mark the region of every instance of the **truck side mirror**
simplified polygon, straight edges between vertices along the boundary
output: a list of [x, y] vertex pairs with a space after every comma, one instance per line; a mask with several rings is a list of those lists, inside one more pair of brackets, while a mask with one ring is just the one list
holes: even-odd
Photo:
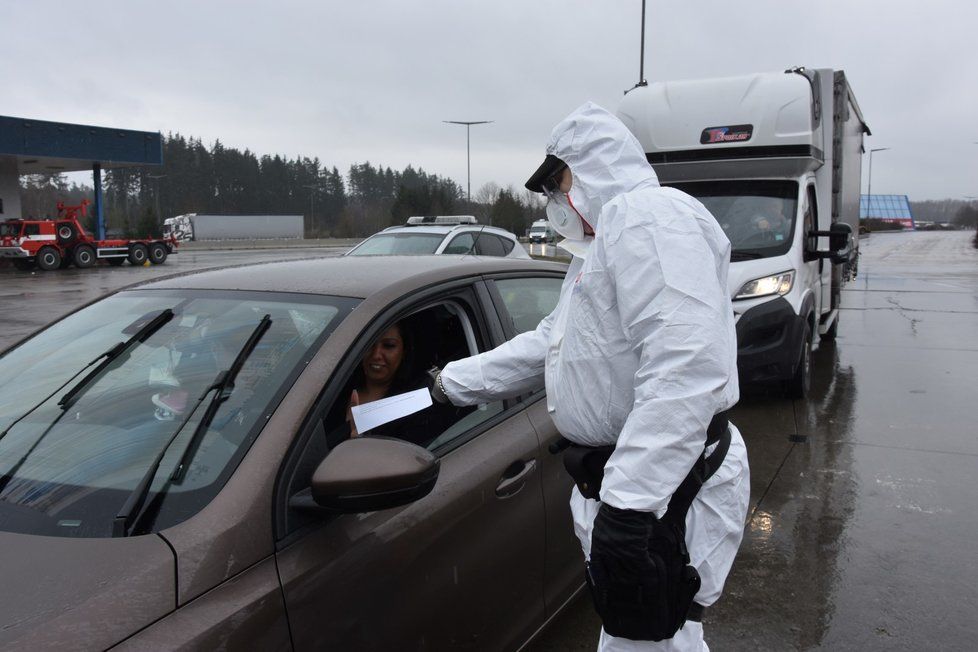
[[[845, 264], [851, 262], [853, 248], [852, 227], [845, 223], [833, 223], [828, 231], [809, 231], [806, 243], [806, 260], [823, 259], [829, 259], [834, 264]], [[817, 237], [829, 237], [829, 251], [817, 250]]]
[[829, 235], [831, 255], [831, 260], [833, 264], [839, 264], [850, 263], [853, 249], [853, 232], [851, 226], [845, 223], [835, 223], [831, 225]]

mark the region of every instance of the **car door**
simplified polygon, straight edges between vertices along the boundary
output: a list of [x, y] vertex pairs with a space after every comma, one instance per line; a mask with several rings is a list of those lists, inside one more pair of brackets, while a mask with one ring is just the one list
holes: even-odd
[[[544, 595], [548, 616], [553, 614], [581, 587], [583, 580], [582, 551], [574, 532], [569, 500], [573, 483], [563, 466], [561, 454], [551, 454], [547, 448], [561, 438], [547, 410], [544, 391], [523, 398], [528, 417], [535, 428], [541, 441], [541, 473], [546, 511], [547, 538], [544, 583]], [[510, 274], [498, 276], [489, 281], [490, 294], [493, 298], [507, 337], [535, 329], [541, 320], [551, 312], [557, 304], [563, 279], [559, 274], [543, 275]]]
[[[325, 407], [315, 419], [301, 452], [284, 472], [289, 480], [277, 503], [286, 513], [276, 555], [295, 649], [376, 650], [516, 649], [545, 621], [543, 603], [545, 515], [540, 479], [539, 440], [520, 402], [497, 402], [476, 409], [429, 444], [440, 461], [440, 474], [432, 493], [404, 507], [372, 513], [314, 516], [289, 514], [289, 498], [300, 490], [327, 449], [327, 429], [319, 416], [332, 412]], [[485, 289], [471, 286], [411, 305], [398, 305], [363, 335], [346, 360], [347, 371], [355, 365], [380, 329], [389, 326], [398, 316], [442, 302], [458, 312], [466, 338], [483, 351], [500, 341], [501, 326], [486, 319], [496, 319]], [[345, 399], [342, 367], [325, 395], [324, 406]]]

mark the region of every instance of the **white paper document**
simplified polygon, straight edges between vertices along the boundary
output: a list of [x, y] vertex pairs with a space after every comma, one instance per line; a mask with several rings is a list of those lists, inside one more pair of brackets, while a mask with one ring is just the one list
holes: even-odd
[[357, 431], [360, 435], [379, 426], [414, 413], [432, 405], [429, 389], [420, 389], [352, 407], [351, 411]]

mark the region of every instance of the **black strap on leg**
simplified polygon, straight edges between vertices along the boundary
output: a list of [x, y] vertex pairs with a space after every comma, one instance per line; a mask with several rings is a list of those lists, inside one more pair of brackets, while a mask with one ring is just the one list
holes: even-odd
[[687, 621], [699, 622], [701, 623], [707, 608], [700, 604], [695, 602], [690, 605], [686, 618]]
[[716, 442], [716, 449], [708, 456], [703, 452], [669, 501], [666, 513], [663, 517], [684, 532], [686, 515], [700, 489], [721, 466], [731, 443], [731, 436], [725, 412], [715, 416], [708, 431], [707, 447]]

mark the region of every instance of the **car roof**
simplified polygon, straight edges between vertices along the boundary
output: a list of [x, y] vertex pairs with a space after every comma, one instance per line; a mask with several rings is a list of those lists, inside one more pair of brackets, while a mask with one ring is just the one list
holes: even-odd
[[183, 274], [141, 284], [128, 289], [206, 289], [286, 292], [366, 298], [384, 289], [394, 296], [450, 279], [487, 274], [513, 272], [566, 272], [566, 264], [528, 259], [484, 256], [441, 255], [378, 256], [349, 256], [313, 258], [274, 262], [249, 264]]
[[500, 228], [487, 225], [473, 224], [456, 225], [394, 226], [387, 228], [375, 235], [394, 233], [423, 233], [446, 234], [454, 232], [473, 231], [484, 231], [488, 233], [492, 233], [506, 237], [515, 238], [515, 235], [510, 232]]

